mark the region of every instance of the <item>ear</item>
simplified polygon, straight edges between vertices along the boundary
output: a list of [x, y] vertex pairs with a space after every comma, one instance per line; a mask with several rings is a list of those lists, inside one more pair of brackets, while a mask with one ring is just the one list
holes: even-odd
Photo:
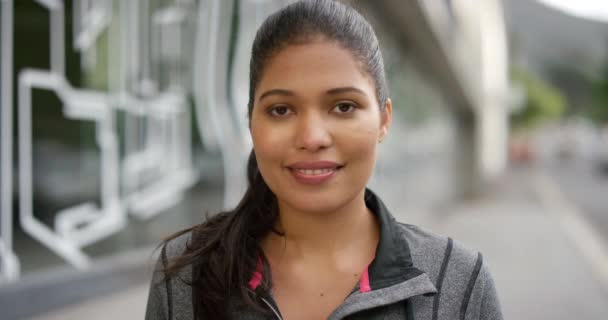
[[384, 109], [381, 113], [381, 120], [379, 137], [378, 138], [379, 142], [383, 140], [387, 134], [391, 123], [392, 121], [392, 102], [390, 98], [388, 98], [385, 103], [385, 105]]

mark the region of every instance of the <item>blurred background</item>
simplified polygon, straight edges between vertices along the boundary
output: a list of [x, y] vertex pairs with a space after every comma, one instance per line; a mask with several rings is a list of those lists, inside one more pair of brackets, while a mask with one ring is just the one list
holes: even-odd
[[[249, 52], [257, 27], [270, 13], [294, 1], [285, 0], [0, 0], [0, 102], [0, 319], [143, 319], [155, 248], [162, 238], [237, 203], [245, 188], [245, 160], [251, 148], [246, 118]], [[357, 7], [376, 28], [383, 50], [395, 116], [389, 136], [382, 145], [370, 187], [379, 193], [398, 219], [450, 236], [483, 253], [494, 275], [506, 319], [605, 319], [608, 314], [608, 64], [608, 2], [593, 0], [435, 0], [345, 1]]]

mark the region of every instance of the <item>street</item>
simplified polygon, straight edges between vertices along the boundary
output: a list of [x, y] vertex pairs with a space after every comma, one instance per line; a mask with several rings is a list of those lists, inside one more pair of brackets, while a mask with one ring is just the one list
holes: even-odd
[[581, 211], [602, 238], [605, 243], [608, 244], [608, 175], [600, 173], [599, 169], [591, 161], [586, 159], [575, 158], [571, 159], [556, 160], [546, 163], [546, 170], [555, 181], [566, 196], [579, 207]]

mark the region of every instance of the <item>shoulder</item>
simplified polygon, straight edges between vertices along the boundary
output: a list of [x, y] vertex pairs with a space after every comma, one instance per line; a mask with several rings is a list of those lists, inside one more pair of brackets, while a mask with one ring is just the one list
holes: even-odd
[[165, 258], [169, 260], [173, 258], [181, 255], [185, 252], [187, 248], [190, 243], [192, 236], [192, 231], [188, 231], [180, 235], [167, 241], [162, 247], [161, 252], [161, 258], [165, 259]]
[[[172, 276], [163, 271], [168, 268], [173, 260], [185, 253], [193, 233], [189, 231], [174, 238], [168, 240], [161, 245], [156, 251], [156, 264], [154, 268], [154, 273], [152, 283], [152, 285], [156, 285], [165, 281], [169, 281]], [[188, 270], [182, 270], [174, 274], [181, 276], [188, 275]]]
[[440, 308], [448, 310], [453, 314], [460, 314], [463, 319], [502, 319], [500, 307], [493, 279], [481, 252], [468, 248], [461, 243], [446, 236], [436, 234], [413, 225], [399, 223], [401, 230], [408, 243], [414, 266], [427, 273], [435, 285], [441, 297]]
[[480, 252], [467, 247], [458, 241], [446, 236], [437, 234], [414, 225], [399, 223], [402, 233], [408, 244], [414, 265], [429, 274], [430, 278], [436, 280], [440, 277], [442, 272], [444, 277], [447, 273], [454, 274], [469, 274], [477, 268], [480, 268], [483, 263], [483, 257]]
[[192, 268], [186, 267], [174, 273], [169, 274], [164, 271], [170, 264], [171, 261], [185, 252], [190, 242], [192, 232], [189, 231], [167, 241], [161, 247], [150, 286], [146, 312], [146, 319], [173, 319], [175, 315], [185, 316], [179, 319], [191, 319], [190, 314], [191, 289], [189, 285], [192, 278]]

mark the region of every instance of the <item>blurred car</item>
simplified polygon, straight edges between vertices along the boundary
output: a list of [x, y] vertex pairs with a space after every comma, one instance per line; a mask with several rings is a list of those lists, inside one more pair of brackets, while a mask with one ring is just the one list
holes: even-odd
[[537, 158], [536, 153], [532, 144], [529, 140], [521, 139], [512, 139], [509, 143], [509, 159], [512, 163], [525, 164], [529, 164], [534, 162]]

